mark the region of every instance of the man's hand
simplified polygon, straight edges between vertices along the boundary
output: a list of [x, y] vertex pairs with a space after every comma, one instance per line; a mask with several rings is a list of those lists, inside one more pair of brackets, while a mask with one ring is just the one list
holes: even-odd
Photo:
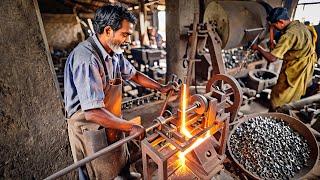
[[258, 45], [257, 44], [253, 44], [251, 47], [251, 49], [255, 51], [258, 50]]
[[170, 91], [171, 90], [175, 90], [176, 92], [179, 88], [179, 84], [178, 83], [174, 81], [175, 82], [171, 82], [166, 85], [161, 85], [160, 89], [158, 90], [162, 93], [166, 93]]
[[146, 133], [144, 127], [140, 125], [133, 125], [129, 134], [130, 135], [134, 135], [138, 133], [139, 134], [141, 135], [139, 136], [135, 139], [140, 140], [144, 139]]
[[277, 60], [277, 56], [276, 58], [272, 53], [266, 51], [262, 48], [257, 45], [258, 44], [253, 44], [251, 47], [252, 50], [256, 50], [269, 62], [274, 62]]

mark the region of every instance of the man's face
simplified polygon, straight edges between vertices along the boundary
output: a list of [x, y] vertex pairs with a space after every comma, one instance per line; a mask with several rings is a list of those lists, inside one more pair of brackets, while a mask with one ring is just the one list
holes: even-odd
[[121, 53], [126, 46], [131, 43], [131, 41], [130, 37], [133, 32], [133, 24], [126, 20], [123, 20], [121, 23], [121, 28], [116, 31], [111, 30], [111, 31], [108, 35], [108, 40], [107, 42], [110, 48], [116, 53]]
[[280, 20], [276, 22], [271, 24], [274, 28], [280, 31], [284, 29], [285, 27], [285, 22], [282, 20]]

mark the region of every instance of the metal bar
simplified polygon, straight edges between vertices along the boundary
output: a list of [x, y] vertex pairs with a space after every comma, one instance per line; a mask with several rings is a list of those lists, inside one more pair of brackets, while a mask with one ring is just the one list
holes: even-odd
[[304, 108], [305, 105], [314, 103], [315, 102], [319, 102], [320, 100], [320, 94], [317, 94], [310, 96], [294, 102], [292, 102], [282, 107], [282, 109], [300, 109]]
[[202, 118], [201, 115], [194, 115], [193, 117], [192, 115], [186, 123], [186, 127], [190, 126], [192, 124], [201, 118]]
[[197, 47], [197, 28], [199, 21], [199, 13], [197, 12], [194, 13], [193, 26], [191, 40], [191, 50], [189, 58], [189, 62], [187, 71], [187, 75], [186, 84], [188, 88], [192, 82], [192, 76], [194, 65], [195, 58]]
[[[174, 91], [174, 89], [171, 89], [167, 95], [167, 96], [163, 105], [162, 109], [160, 113], [160, 116], [163, 116], [164, 111], [165, 112], [167, 105], [169, 101], [169, 99], [172, 95]], [[174, 83], [177, 77], [175, 74], [172, 74], [171, 82]]]
[[309, 3], [298, 3], [298, 5], [309, 5], [316, 4], [320, 4], [320, 2], [311, 2]]
[[[136, 135], [132, 135], [120, 140], [101, 150], [89, 156], [88, 156], [81, 160], [59, 171], [46, 178], [46, 180], [55, 179], [62, 176], [75, 169], [86, 164], [87, 163], [93, 160], [115, 148], [116, 148], [139, 136], [139, 134], [134, 134]], [[150, 132], [149, 131], [154, 129], [161, 125], [160, 123], [157, 123], [146, 129], [146, 132]], [[163, 121], [166, 123], [175, 118], [176, 117], [172, 116]]]
[[219, 124], [221, 123], [217, 124], [218, 125], [214, 124], [204, 129], [196, 134], [188, 140], [186, 145], [184, 146], [183, 147], [183, 151], [184, 151], [190, 147], [197, 139], [208, 131], [212, 128], [215, 128], [215, 132], [220, 129], [221, 129], [221, 126], [220, 125], [224, 123]]
[[57, 172], [46, 178], [45, 179], [45, 180], [49, 180], [56, 179], [61, 176], [66, 174], [75, 169], [82, 166], [91, 161], [108, 152], [126, 143], [139, 136], [140, 134], [137, 133], [137, 134], [132, 135], [118, 141], [112, 144], [107, 147], [102, 149], [95, 153], [82, 159], [67, 167]]
[[165, 112], [169, 99], [172, 95], [174, 91], [175, 90], [170, 90], [166, 98], [161, 110], [160, 115], [161, 116], [163, 116], [164, 111]]
[[160, 134], [160, 136], [164, 138], [166, 141], [170, 143], [174, 146], [181, 151], [183, 148], [173, 140], [169, 138], [164, 134], [160, 131], [158, 130], [155, 131], [159, 134]]
[[194, 104], [189, 108], [186, 110], [186, 114], [187, 113], [199, 107], [200, 106], [196, 103]]
[[211, 66], [214, 67], [212, 70], [210, 77], [213, 77], [213, 75], [220, 74], [226, 74], [226, 68], [224, 62], [222, 58], [222, 41], [216, 31], [213, 31], [213, 28], [211, 24], [207, 24], [208, 36], [208, 42], [207, 40], [210, 55], [211, 59]]
[[145, 180], [150, 180], [151, 178], [149, 174], [150, 171], [148, 166], [148, 162], [149, 158], [146, 152], [147, 151], [145, 146], [142, 144], [141, 143], [142, 154], [143, 170], [143, 175]]
[[168, 159], [177, 153], [179, 150], [177, 148], [173, 150], [169, 152], [169, 153], [165, 155], [165, 159]]
[[244, 31], [246, 32], [259, 31], [265, 30], [265, 28], [263, 27], [258, 28], [246, 29]]

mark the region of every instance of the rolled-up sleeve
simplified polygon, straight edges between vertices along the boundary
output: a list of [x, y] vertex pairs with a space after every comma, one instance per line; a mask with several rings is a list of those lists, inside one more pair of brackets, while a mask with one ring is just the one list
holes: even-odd
[[122, 55], [119, 55], [120, 65], [120, 69], [122, 77], [125, 80], [129, 80], [136, 74], [136, 70], [132, 64]]
[[73, 78], [79, 98], [81, 107], [83, 111], [86, 110], [105, 107], [104, 104], [104, 97], [103, 84], [99, 69], [99, 67], [96, 61], [92, 60], [94, 57], [93, 55], [90, 60], [84, 61], [80, 61], [79, 63], [75, 63], [73, 67]]

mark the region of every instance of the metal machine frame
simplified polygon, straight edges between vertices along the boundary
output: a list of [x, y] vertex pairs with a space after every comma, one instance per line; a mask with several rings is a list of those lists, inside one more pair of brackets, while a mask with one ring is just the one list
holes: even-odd
[[[227, 136], [229, 132], [229, 122], [232, 115], [237, 113], [237, 107], [235, 112], [227, 112], [226, 110], [230, 105], [230, 100], [229, 96], [232, 94], [236, 94], [241, 97], [239, 90], [233, 83], [237, 84], [236, 80], [230, 76], [225, 75], [221, 75], [216, 78], [217, 81], [222, 80], [226, 84], [220, 83], [224, 86], [228, 86], [228, 93], [221, 91], [223, 89], [214, 89], [203, 95], [196, 94], [190, 97], [190, 102], [191, 106], [186, 110], [187, 116], [186, 127], [192, 130], [192, 137], [190, 138], [185, 137], [179, 130], [181, 125], [180, 111], [169, 117], [165, 118], [161, 116], [156, 119], [157, 128], [149, 127], [154, 129], [152, 135], [141, 142], [142, 151], [143, 169], [144, 179], [151, 179], [151, 171], [148, 165], [150, 160], [156, 163], [158, 167], [158, 179], [167, 179], [176, 172], [179, 167], [179, 153], [183, 152], [193, 145], [199, 138], [204, 138], [207, 133], [210, 133], [209, 137], [207, 136], [203, 142], [186, 154], [186, 165], [193, 174], [202, 179], [209, 179], [223, 168], [222, 164], [226, 156], [225, 154], [226, 148]], [[238, 102], [233, 102], [232, 105], [240, 107], [241, 100]]]

